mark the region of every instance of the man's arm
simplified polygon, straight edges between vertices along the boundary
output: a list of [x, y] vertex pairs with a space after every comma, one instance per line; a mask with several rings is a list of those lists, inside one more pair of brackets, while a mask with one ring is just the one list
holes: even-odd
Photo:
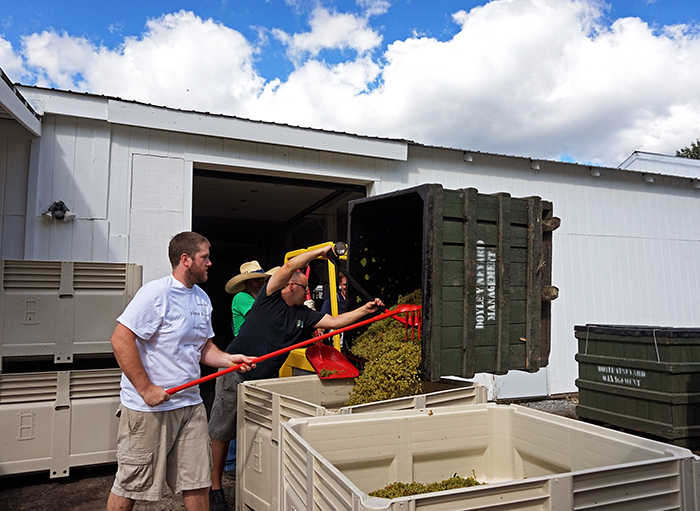
[[251, 357], [238, 354], [230, 354], [221, 350], [213, 343], [212, 339], [209, 339], [202, 350], [200, 362], [211, 367], [220, 368], [231, 367], [240, 363], [247, 364], [242, 366], [236, 371], [243, 372], [249, 371], [257, 366], [250, 362], [256, 357]]
[[289, 281], [294, 272], [305, 267], [319, 256], [327, 260], [327, 253], [332, 249], [332, 245], [328, 245], [318, 249], [300, 254], [291, 259], [274, 274], [269, 280], [267, 284], [267, 297], [276, 291], [282, 289]]
[[137, 391], [149, 406], [156, 406], [170, 399], [170, 397], [162, 387], [153, 384], [145, 370], [136, 343], [136, 336], [130, 329], [119, 323], [118, 322], [111, 338], [111, 342], [115, 356], [120, 367], [124, 374], [134, 386]]
[[361, 307], [337, 316], [333, 316], [326, 314], [313, 328], [328, 329], [338, 329], [355, 323], [362, 319], [366, 315], [376, 312], [385, 304], [379, 299], [375, 297], [375, 300], [367, 303]]

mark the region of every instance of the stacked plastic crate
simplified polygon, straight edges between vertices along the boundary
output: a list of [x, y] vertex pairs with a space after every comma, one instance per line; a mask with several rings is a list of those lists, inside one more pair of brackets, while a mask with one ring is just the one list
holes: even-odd
[[116, 319], [141, 285], [142, 267], [134, 264], [77, 262], [0, 260], [0, 439], [0, 475], [5, 475], [48, 470], [52, 478], [68, 476], [71, 467], [116, 462], [116, 434], [118, 423], [115, 413], [119, 403], [119, 385], [121, 374], [113, 355], [110, 340]]

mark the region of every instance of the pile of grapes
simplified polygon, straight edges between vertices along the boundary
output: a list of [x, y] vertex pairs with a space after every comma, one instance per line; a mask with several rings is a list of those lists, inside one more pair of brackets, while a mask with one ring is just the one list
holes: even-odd
[[369, 493], [370, 496], [379, 497], [390, 499], [426, 493], [475, 486], [482, 484], [476, 480], [475, 476], [464, 478], [460, 477], [455, 474], [451, 478], [438, 482], [426, 484], [418, 483], [403, 483], [399, 482], [391, 484], [381, 489]]
[[[388, 318], [374, 323], [360, 336], [355, 340], [350, 352], [366, 360], [363, 372], [356, 378], [354, 387], [346, 404], [349, 406], [385, 400], [408, 395], [414, 395], [420, 393], [421, 342], [418, 336], [418, 328], [412, 335], [411, 328], [407, 330], [404, 324], [392, 318]], [[400, 296], [397, 301], [397, 305], [422, 305], [421, 290], [406, 295]]]

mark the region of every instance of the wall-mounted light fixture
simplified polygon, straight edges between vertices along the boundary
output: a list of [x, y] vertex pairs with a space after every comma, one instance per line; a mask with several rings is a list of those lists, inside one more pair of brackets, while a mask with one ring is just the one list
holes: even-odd
[[691, 182], [691, 186], [696, 189], [700, 189], [700, 180], [696, 179], [692, 179]]
[[71, 221], [75, 219], [76, 215], [70, 211], [63, 201], [58, 200], [52, 203], [46, 211], [41, 216], [50, 220], [65, 221]]
[[530, 159], [530, 168], [533, 170], [540, 170], [540, 164], [538, 161]]
[[653, 183], [654, 181], [654, 176], [650, 174], [643, 174], [643, 181], [646, 183]]
[[590, 176], [597, 177], [601, 176], [600, 175], [600, 170], [596, 168], [592, 167], [589, 167], [589, 172]]
[[473, 162], [473, 154], [469, 152], [464, 152], [464, 156], [463, 158], [465, 162]]

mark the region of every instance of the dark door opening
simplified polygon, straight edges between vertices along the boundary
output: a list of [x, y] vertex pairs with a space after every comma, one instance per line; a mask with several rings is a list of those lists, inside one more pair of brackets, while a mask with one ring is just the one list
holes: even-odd
[[232, 339], [231, 324], [231, 296], [223, 288], [228, 280], [239, 273], [240, 265], [246, 261], [257, 260], [265, 270], [283, 264], [284, 255], [289, 251], [304, 248], [328, 241], [347, 241], [348, 201], [367, 196], [365, 186], [331, 182], [266, 176], [195, 168], [193, 182], [193, 230], [207, 237], [212, 244], [211, 251], [212, 264], [207, 282], [201, 286], [208, 293], [214, 306], [213, 321], [216, 345], [224, 349]]

